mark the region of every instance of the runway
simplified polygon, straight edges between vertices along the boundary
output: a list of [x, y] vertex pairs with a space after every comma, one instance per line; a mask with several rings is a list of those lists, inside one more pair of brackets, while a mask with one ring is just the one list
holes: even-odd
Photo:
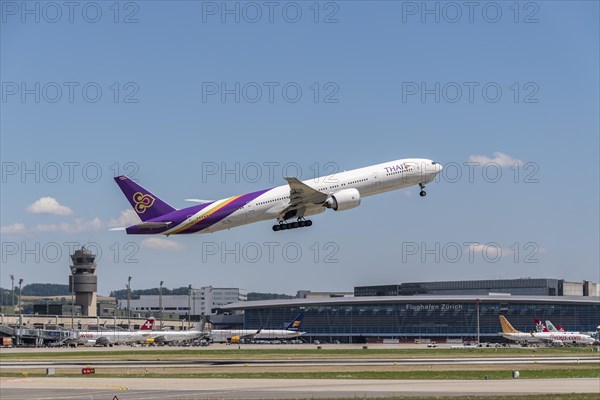
[[0, 397], [4, 400], [89, 400], [112, 399], [114, 395], [123, 400], [178, 399], [269, 399], [359, 397], [406, 396], [434, 396], [499, 395], [569, 393], [600, 393], [600, 384], [597, 378], [570, 379], [500, 380], [334, 380], [325, 379], [321, 380], [247, 379], [179, 379], [105, 378], [89, 377], [85, 378], [0, 378]]
[[256, 360], [249, 359], [231, 360], [216, 359], [210, 360], [189, 360], [137, 361], [128, 360], [118, 361], [69, 361], [63, 360], [55, 362], [45, 361], [33, 361], [29, 362], [13, 361], [0, 363], [0, 369], [53, 368], [68, 368], [90, 366], [99, 367], [161, 367], [206, 366], [278, 366], [283, 367], [300, 366], [346, 366], [403, 365], [457, 364], [466, 365], [475, 365], [530, 364], [534, 363], [545, 364], [580, 363], [578, 364], [600, 363], [600, 357], [596, 356], [577, 357], [573, 356], [561, 356], [535, 357], [494, 357], [466, 358], [429, 358], [363, 359], [359, 358], [295, 359]]

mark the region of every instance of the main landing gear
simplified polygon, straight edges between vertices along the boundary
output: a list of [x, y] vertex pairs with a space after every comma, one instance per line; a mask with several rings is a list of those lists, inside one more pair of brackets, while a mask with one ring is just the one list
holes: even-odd
[[426, 196], [425, 185], [423, 183], [419, 183], [419, 185], [421, 189], [420, 193], [419, 193], [421, 197], [425, 197]]
[[299, 219], [298, 221], [290, 223], [283, 222], [283, 221], [276, 225], [273, 225], [272, 229], [275, 231], [285, 230], [298, 228], [301, 227], [307, 227], [312, 226], [312, 221], [310, 220]]

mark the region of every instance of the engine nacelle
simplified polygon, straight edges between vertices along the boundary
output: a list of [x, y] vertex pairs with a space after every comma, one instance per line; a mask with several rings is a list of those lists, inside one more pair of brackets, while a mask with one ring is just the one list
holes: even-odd
[[361, 200], [359, 190], [352, 188], [350, 189], [345, 189], [337, 192], [331, 195], [328, 199], [326, 203], [326, 207], [332, 209], [336, 211], [343, 211], [351, 209], [356, 207], [360, 205]]

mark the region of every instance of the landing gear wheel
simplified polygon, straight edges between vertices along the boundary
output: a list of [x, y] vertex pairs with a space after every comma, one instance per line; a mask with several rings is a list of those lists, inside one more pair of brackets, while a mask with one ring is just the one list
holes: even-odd
[[299, 219], [299, 220], [295, 222], [287, 223], [282, 221], [278, 224], [272, 226], [272, 230], [276, 232], [281, 230], [281, 231], [285, 230], [298, 228], [301, 227], [307, 227], [312, 226], [312, 221], [310, 220]]
[[423, 190], [421, 190], [419, 194], [420, 194], [421, 197], [425, 197], [426, 196], [426, 192]]

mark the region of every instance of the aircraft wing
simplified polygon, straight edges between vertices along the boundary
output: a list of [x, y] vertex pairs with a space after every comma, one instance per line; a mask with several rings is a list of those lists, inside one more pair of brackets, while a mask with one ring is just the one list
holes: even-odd
[[[321, 205], [327, 201], [329, 195], [312, 188], [294, 177], [285, 177], [290, 187], [290, 203], [281, 213], [282, 219], [288, 212], [296, 210], [304, 210], [307, 208]], [[301, 216], [304, 213], [300, 213]]]
[[261, 332], [262, 329], [260, 329], [253, 333], [250, 333], [243, 335], [238, 336], [242, 339], [252, 339]]
[[155, 342], [160, 343], [167, 342], [168, 340], [166, 336], [167, 335], [157, 335], [155, 336], [151, 336], [150, 338]]

